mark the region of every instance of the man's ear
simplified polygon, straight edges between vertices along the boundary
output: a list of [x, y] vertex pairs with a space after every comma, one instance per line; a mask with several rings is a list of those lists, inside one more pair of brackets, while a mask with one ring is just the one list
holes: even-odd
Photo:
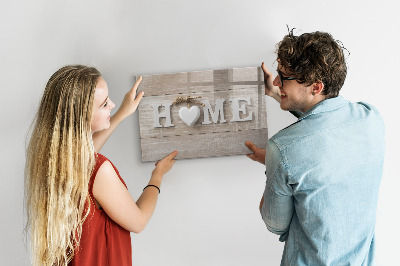
[[316, 82], [312, 84], [312, 95], [317, 95], [321, 93], [322, 93], [324, 86], [325, 85], [321, 82]]

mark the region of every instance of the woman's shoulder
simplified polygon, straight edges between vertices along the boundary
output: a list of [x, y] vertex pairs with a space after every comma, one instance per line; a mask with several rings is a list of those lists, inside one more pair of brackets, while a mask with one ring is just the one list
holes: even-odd
[[97, 175], [100, 173], [100, 175], [111, 176], [115, 176], [115, 174], [118, 178], [124, 185], [126, 188], [126, 185], [124, 181], [121, 177], [119, 172], [115, 165], [106, 157], [103, 155], [99, 153], [97, 153], [96, 156], [96, 168], [94, 174]]
[[89, 183], [89, 193], [93, 194], [93, 187], [96, 179], [98, 179], [99, 173], [100, 172], [105, 172], [103, 171], [109, 172], [113, 170], [113, 167], [111, 163], [108, 159], [108, 158], [103, 155], [99, 153], [96, 153], [95, 156], [95, 164], [92, 171], [91, 177]]

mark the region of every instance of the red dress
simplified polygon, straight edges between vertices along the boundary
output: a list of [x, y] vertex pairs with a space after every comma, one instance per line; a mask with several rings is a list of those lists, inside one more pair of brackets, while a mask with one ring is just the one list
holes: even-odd
[[[105, 211], [97, 207], [93, 195], [93, 186], [95, 178], [99, 168], [105, 161], [109, 161], [105, 156], [97, 153], [96, 156], [96, 164], [89, 182], [90, 206], [90, 212], [83, 225], [82, 229], [82, 233], [79, 250], [75, 250], [75, 255], [69, 265], [74, 266], [94, 266], [117, 265], [119, 266], [132, 265], [132, 253], [130, 232], [126, 230], [116, 223], [107, 215]], [[112, 163], [110, 162], [114, 168], [122, 183], [126, 186], [118, 171]]]

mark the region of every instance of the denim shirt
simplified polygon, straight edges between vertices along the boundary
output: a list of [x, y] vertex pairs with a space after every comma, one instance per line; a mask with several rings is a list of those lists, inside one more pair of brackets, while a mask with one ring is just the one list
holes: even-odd
[[281, 265], [374, 265], [374, 233], [376, 210], [380, 181], [382, 176], [384, 152], [384, 125], [381, 116], [374, 107], [365, 103], [352, 103], [339, 96], [321, 102], [300, 116], [298, 121], [274, 135], [267, 143], [265, 164], [267, 178], [263, 204], [261, 208], [261, 215], [268, 229], [272, 232], [280, 235], [280, 241], [285, 241]]

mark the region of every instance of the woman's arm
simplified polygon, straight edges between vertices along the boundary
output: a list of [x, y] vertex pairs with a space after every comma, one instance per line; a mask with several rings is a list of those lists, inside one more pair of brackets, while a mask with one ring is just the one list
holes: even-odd
[[[129, 231], [137, 233], [141, 232], [145, 227], [153, 214], [158, 198], [159, 192], [157, 188], [151, 186], [146, 188], [136, 202], [135, 202], [126, 188], [120, 180], [118, 176], [110, 162], [106, 160], [100, 167], [95, 178], [93, 188], [93, 194], [95, 199], [101, 206], [110, 218], [124, 228]], [[156, 168], [153, 170], [151, 178], [148, 184], [160, 187], [163, 177], [172, 167], [175, 161], [174, 158], [177, 154], [176, 150], [169, 155], [157, 163]]]
[[131, 90], [127, 92], [125, 96], [121, 105], [115, 114], [111, 117], [110, 122], [110, 128], [94, 133], [92, 136], [94, 147], [96, 152], [99, 152], [107, 140], [113, 132], [124, 119], [135, 112], [142, 98], [144, 93], [140, 92], [136, 97], [136, 92], [139, 85], [143, 77], [139, 77], [133, 86]]

